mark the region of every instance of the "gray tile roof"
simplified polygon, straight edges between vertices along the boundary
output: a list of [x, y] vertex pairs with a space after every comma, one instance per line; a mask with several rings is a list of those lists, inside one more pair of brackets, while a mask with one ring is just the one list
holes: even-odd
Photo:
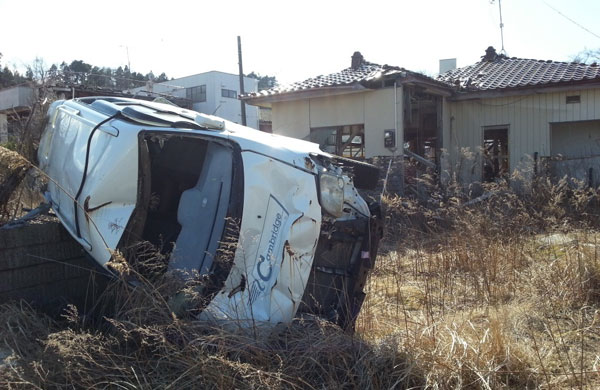
[[326, 75], [322, 75], [307, 79], [306, 80], [253, 93], [249, 93], [244, 96], [251, 97], [274, 95], [312, 89], [356, 84], [375, 77], [387, 68], [384, 66], [364, 61], [358, 68], [354, 69], [350, 67], [339, 72]]
[[596, 64], [587, 65], [587, 64], [525, 59], [496, 54], [494, 49], [490, 46], [481, 61], [472, 65], [452, 70], [439, 75], [436, 80], [456, 85], [461, 91], [483, 91], [536, 86], [575, 82], [584, 82], [588, 80], [595, 80], [600, 81], [600, 66]]
[[361, 84], [367, 86], [369, 82], [381, 77], [390, 76], [403, 73], [412, 75], [418, 78], [424, 79], [444, 87], [448, 87], [448, 85], [418, 73], [412, 72], [400, 67], [387, 65], [381, 65], [365, 61], [360, 53], [356, 52], [353, 57], [352, 66], [335, 73], [313, 77], [302, 81], [257, 92], [245, 94], [242, 98], [264, 97], [316, 89], [343, 86], [349, 86]]

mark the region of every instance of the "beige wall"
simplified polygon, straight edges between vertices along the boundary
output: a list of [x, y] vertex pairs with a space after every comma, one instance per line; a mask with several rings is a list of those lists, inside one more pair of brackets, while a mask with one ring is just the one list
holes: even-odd
[[[481, 176], [480, 150], [483, 140], [483, 127], [507, 125], [509, 129], [509, 136], [510, 171], [518, 169], [525, 173], [532, 172], [533, 156], [536, 151], [541, 156], [550, 155], [550, 124], [553, 123], [600, 119], [600, 89], [588, 89], [520, 96], [505, 97], [448, 102], [445, 126], [444, 146], [450, 153], [450, 159], [447, 165], [455, 169], [459, 166], [463, 181], [480, 180]], [[566, 95], [581, 95], [581, 103], [566, 104]], [[473, 159], [460, 158], [465, 155], [459, 152], [461, 147], [466, 148], [473, 154]]]
[[[382, 89], [349, 94], [315, 98], [296, 101], [272, 103], [273, 133], [304, 139], [308, 139], [311, 128], [359, 124], [364, 124], [365, 132], [365, 153], [367, 157], [393, 155], [393, 151], [384, 148], [383, 143], [384, 129], [395, 129], [394, 101], [395, 103], [394, 88]], [[402, 90], [399, 86], [397, 94], [397, 108], [398, 131], [396, 137], [396, 145], [402, 145]]]
[[300, 100], [296, 101], [282, 102], [272, 103], [272, 119], [273, 133], [301, 139], [306, 139], [310, 135], [309, 114], [309, 100]]

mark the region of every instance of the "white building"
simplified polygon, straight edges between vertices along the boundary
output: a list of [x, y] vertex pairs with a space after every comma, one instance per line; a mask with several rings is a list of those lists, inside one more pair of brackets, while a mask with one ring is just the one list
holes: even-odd
[[[191, 100], [191, 109], [203, 113], [218, 116], [236, 123], [242, 123], [241, 116], [241, 104], [238, 98], [240, 94], [239, 75], [216, 71], [210, 71], [154, 84], [149, 83], [144, 87], [134, 89], [132, 92], [139, 96], [149, 92], [160, 95], [170, 95]], [[259, 128], [259, 107], [246, 105], [246, 120], [247, 126], [257, 129]], [[258, 86], [258, 80], [244, 76], [244, 89], [245, 93], [257, 92]]]

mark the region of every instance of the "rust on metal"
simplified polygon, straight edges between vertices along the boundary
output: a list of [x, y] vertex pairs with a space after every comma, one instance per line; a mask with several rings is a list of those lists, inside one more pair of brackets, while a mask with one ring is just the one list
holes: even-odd
[[94, 207], [89, 207], [90, 196], [87, 196], [84, 201], [84, 210], [86, 214], [86, 219], [88, 219], [88, 215], [87, 214], [95, 211], [99, 209], [112, 203], [112, 201], [110, 201], [106, 202]]
[[305, 166], [307, 169], [312, 171], [313, 170], [315, 166], [313, 161], [308, 157], [305, 157]]

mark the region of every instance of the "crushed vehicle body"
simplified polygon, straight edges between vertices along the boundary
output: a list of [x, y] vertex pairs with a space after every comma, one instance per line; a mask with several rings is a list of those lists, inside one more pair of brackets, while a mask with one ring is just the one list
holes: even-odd
[[364, 297], [363, 289], [368, 272], [374, 264], [381, 230], [377, 203], [367, 204], [354, 186], [362, 180], [352, 170], [354, 166], [364, 177], [361, 182], [371, 182], [377, 172], [375, 167], [340, 159], [319, 150], [316, 144], [261, 132], [211, 116], [165, 104], [123, 98], [91, 97], [53, 102], [38, 153], [40, 165], [50, 179], [46, 196], [62, 224], [98, 263], [108, 269], [114, 253], [137, 242], [150, 242], [168, 257], [168, 268], [183, 277], [203, 278], [208, 281], [205, 291], [206, 303], [199, 311], [198, 318], [239, 321], [243, 323], [286, 323], [302, 313], [314, 314], [332, 321], [345, 328], [352, 328]]

